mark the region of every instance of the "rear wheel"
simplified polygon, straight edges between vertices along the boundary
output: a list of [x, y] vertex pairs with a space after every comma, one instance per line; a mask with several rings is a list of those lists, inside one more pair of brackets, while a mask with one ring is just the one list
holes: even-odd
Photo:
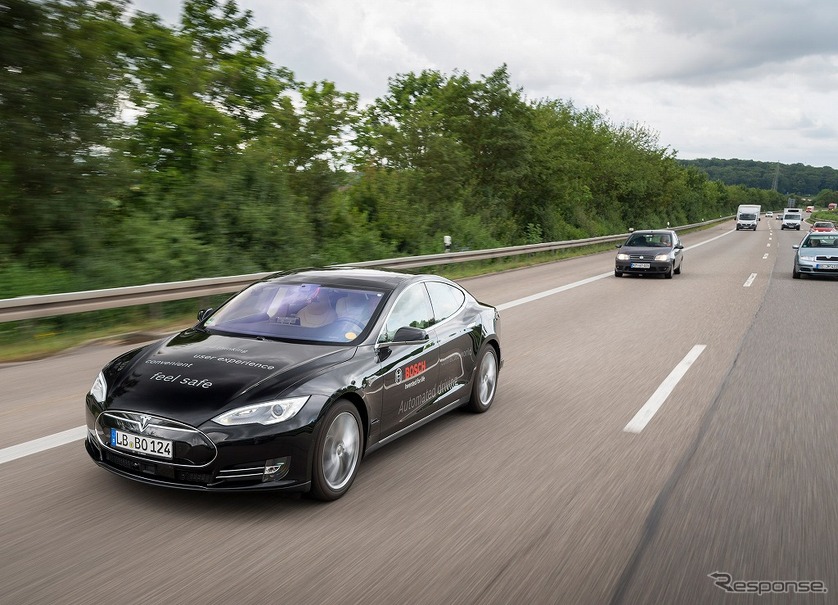
[[331, 407], [321, 422], [317, 432], [313, 462], [311, 495], [316, 499], [326, 501], [336, 500], [346, 493], [355, 479], [360, 461], [362, 442], [361, 421], [357, 410], [354, 405], [345, 400], [340, 400]]
[[499, 366], [496, 352], [493, 346], [487, 344], [479, 357], [470, 400], [466, 407], [471, 411], [477, 413], [482, 413], [487, 411], [493, 403], [496, 391]]

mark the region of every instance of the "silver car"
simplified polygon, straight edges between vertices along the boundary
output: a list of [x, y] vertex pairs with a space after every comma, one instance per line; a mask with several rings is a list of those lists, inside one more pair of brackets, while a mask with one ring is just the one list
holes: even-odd
[[811, 275], [823, 275], [838, 276], [838, 232], [809, 232], [800, 243], [792, 246], [796, 251], [793, 269], [793, 278], [800, 278], [802, 274]]

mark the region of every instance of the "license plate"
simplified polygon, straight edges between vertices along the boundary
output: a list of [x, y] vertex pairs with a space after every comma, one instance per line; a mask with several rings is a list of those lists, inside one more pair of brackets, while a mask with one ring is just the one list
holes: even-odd
[[650, 268], [650, 263], [631, 263], [631, 268], [643, 269], [647, 269]]
[[110, 442], [111, 446], [122, 449], [134, 452], [168, 459], [172, 459], [172, 441], [160, 439], [123, 432], [112, 428], [111, 431]]
[[832, 270], [838, 270], [838, 264], [836, 263], [823, 263], [819, 264], [815, 264], [817, 269]]

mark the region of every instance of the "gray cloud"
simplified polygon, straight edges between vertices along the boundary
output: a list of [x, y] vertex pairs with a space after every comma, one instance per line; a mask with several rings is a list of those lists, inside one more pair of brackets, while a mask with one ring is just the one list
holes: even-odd
[[[521, 0], [237, 0], [240, 8], [253, 10], [255, 24], [270, 31], [269, 58], [306, 81], [332, 80], [342, 90], [357, 92], [367, 102], [387, 93], [387, 79], [398, 74], [434, 68], [447, 74], [457, 70], [478, 78], [507, 63], [514, 87], [522, 87], [530, 100], [547, 97], [571, 101], [578, 107], [599, 107], [618, 123], [640, 123], [659, 133], [661, 145], [678, 150], [679, 157], [730, 157], [820, 165], [834, 164], [834, 136], [838, 88], [838, 38], [833, 29], [838, 20], [838, 4], [831, 0], [739, 0], [691, 2], [680, 0], [590, 0], [586, 2]], [[135, 0], [136, 6], [175, 21], [177, 12], [170, 0]]]

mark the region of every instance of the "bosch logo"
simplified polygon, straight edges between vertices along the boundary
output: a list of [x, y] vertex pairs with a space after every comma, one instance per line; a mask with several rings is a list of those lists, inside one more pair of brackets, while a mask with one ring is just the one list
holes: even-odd
[[422, 373], [426, 370], [426, 361], [421, 361], [405, 367], [404, 370], [404, 379], [408, 380], [417, 376]]

